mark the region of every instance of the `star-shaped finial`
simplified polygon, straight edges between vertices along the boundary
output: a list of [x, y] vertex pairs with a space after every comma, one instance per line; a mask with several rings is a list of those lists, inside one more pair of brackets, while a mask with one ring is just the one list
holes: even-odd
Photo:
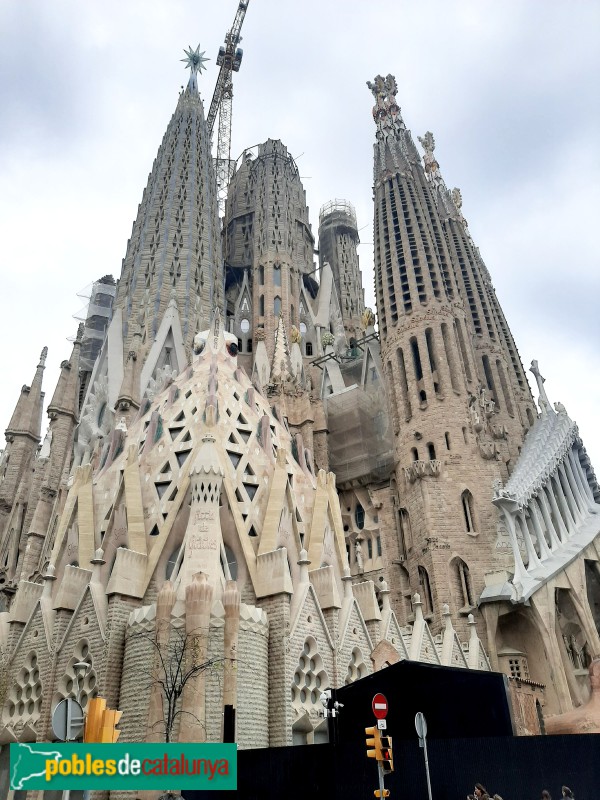
[[184, 53], [186, 54], [186, 58], [180, 60], [186, 64], [186, 68], [190, 68], [192, 74], [201, 73], [203, 69], [207, 70], [203, 63], [211, 59], [204, 58], [205, 51], [200, 52], [200, 46], [199, 44], [195, 50], [193, 50], [190, 45], [186, 51], [184, 48]]

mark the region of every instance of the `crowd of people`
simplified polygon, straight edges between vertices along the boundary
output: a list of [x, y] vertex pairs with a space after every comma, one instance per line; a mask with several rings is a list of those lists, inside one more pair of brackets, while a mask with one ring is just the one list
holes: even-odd
[[[467, 800], [503, 800], [503, 798], [498, 794], [491, 795], [481, 783], [476, 783], [474, 789], [474, 793], [467, 795]], [[563, 800], [574, 800], [574, 793], [568, 786], [562, 786], [562, 796]], [[545, 789], [541, 793], [541, 800], [552, 800], [551, 793]]]

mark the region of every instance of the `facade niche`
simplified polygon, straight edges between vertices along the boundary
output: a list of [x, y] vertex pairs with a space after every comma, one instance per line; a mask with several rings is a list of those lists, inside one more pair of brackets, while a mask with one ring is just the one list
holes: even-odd
[[473, 497], [470, 491], [467, 489], [461, 494], [461, 501], [465, 523], [466, 532], [472, 535], [476, 534], [476, 522]]
[[423, 612], [426, 617], [433, 614], [433, 600], [429, 576], [426, 568], [422, 566], [418, 566], [418, 575], [421, 598], [423, 605]]

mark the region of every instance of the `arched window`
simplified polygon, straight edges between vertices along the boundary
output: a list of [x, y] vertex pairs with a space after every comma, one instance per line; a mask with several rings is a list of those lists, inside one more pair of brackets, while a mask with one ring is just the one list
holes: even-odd
[[274, 265], [273, 270], [273, 285], [277, 287], [281, 286], [281, 265]]
[[433, 613], [433, 602], [429, 576], [425, 567], [420, 566], [418, 567], [419, 589], [420, 587], [421, 600], [423, 604], [423, 611], [425, 615], [429, 615]]
[[281, 299], [279, 296], [275, 296], [274, 301], [274, 315], [278, 317], [281, 313]]
[[474, 608], [474, 597], [469, 569], [466, 563], [460, 558], [457, 558], [452, 562], [454, 591], [456, 592], [461, 613], [468, 613]]
[[445, 437], [446, 449], [449, 451], [451, 448], [450, 443], [450, 439], [449, 432], [445, 432]]
[[260, 295], [259, 300], [259, 314], [260, 316], [264, 316], [265, 312], [265, 304], [264, 295]]
[[411, 451], [411, 453], [413, 461], [418, 461], [419, 459], [418, 451], [417, 448], [412, 448]]
[[364, 527], [365, 521], [365, 514], [364, 509], [360, 503], [357, 503], [355, 510], [355, 520], [357, 528], [361, 531]]
[[436, 453], [434, 444], [430, 442], [430, 443], [427, 444], [428, 456], [430, 460], [435, 460], [436, 458]]
[[406, 508], [400, 508], [398, 514], [400, 533], [400, 545], [401, 555], [406, 558], [408, 551], [412, 546], [412, 534], [409, 515]]
[[311, 342], [306, 342], [306, 356], [312, 356], [313, 354], [313, 346]]
[[466, 530], [469, 533], [475, 533], [476, 531], [473, 498], [471, 493], [468, 489], [462, 493], [461, 498]]
[[264, 266], [260, 265], [258, 270], [259, 274], [259, 285], [264, 285]]

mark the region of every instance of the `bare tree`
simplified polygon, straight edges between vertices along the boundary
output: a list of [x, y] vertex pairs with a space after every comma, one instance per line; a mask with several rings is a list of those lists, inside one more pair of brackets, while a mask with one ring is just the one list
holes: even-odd
[[138, 631], [131, 634], [131, 638], [140, 638], [149, 643], [154, 653], [154, 667], [145, 688], [150, 689], [151, 694], [160, 695], [162, 708], [162, 713], [158, 719], [150, 720], [151, 728], [161, 730], [161, 741], [171, 742], [177, 719], [180, 715], [189, 714], [200, 726], [205, 724], [194, 715], [181, 707], [181, 697], [187, 684], [201, 674], [210, 670], [222, 670], [225, 662], [232, 660], [221, 657], [204, 659], [199, 658], [197, 642], [200, 631], [188, 632], [181, 628], [170, 628], [168, 641], [152, 632]]

